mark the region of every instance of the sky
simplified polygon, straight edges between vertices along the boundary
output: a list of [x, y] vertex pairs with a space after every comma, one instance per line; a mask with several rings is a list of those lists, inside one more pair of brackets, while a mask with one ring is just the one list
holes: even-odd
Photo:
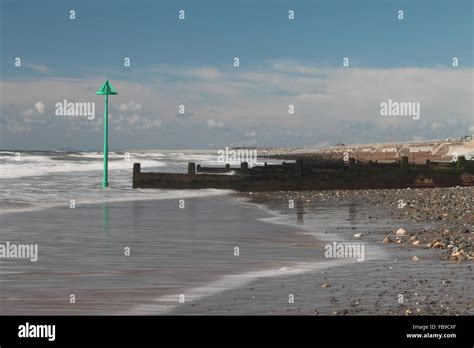
[[[250, 1], [188, 0], [65, 1], [0, 0], [0, 145], [0, 149], [100, 151], [103, 139], [103, 97], [95, 94], [107, 78], [117, 90], [119, 95], [109, 97], [110, 149], [221, 149], [227, 146], [325, 146], [337, 143], [365, 143], [452, 138], [474, 133], [473, 75], [474, 47], [473, 4], [472, 0], [271, 0]], [[420, 103], [420, 117], [381, 116], [381, 103], [390, 101], [397, 103]], [[57, 115], [58, 104], [65, 101], [72, 103], [94, 103], [95, 117]], [[234, 57], [239, 57], [239, 67], [234, 66]], [[185, 18], [179, 19], [179, 10], [184, 10]], [[288, 19], [290, 10], [294, 11], [294, 19]], [[344, 58], [348, 58], [349, 66], [343, 66]], [[294, 113], [289, 113], [289, 105], [293, 105]], [[127, 56], [131, 66], [124, 65]], [[454, 56], [459, 64], [453, 66]]]

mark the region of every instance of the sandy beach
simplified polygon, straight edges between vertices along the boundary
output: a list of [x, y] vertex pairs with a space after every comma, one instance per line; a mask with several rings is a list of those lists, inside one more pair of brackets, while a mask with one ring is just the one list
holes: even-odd
[[[297, 292], [295, 304], [287, 304], [284, 310], [268, 304], [268, 312], [276, 314], [312, 314], [335, 315], [365, 314], [410, 315], [473, 315], [474, 298], [471, 289], [474, 284], [472, 257], [473, 219], [472, 211], [473, 188], [440, 188], [442, 189], [333, 191], [254, 193], [248, 195], [254, 201], [280, 207], [281, 212], [288, 211], [286, 203], [290, 198], [300, 203], [297, 209], [307, 216], [320, 214], [321, 206], [339, 205], [353, 207], [353, 216], [357, 216], [357, 221], [366, 221], [370, 226], [340, 226], [335, 229], [349, 237], [361, 234], [360, 240], [382, 247], [389, 254], [387, 258], [368, 262], [354, 263], [318, 273], [259, 282], [253, 286], [254, 292], [263, 298], [271, 287], [280, 286], [283, 290]], [[396, 234], [401, 227], [406, 234]], [[378, 228], [375, 221], [384, 221]], [[328, 283], [328, 288], [321, 287]], [[406, 204], [399, 208], [400, 203]]]
[[[325, 260], [317, 249], [318, 241], [314, 236], [301, 233], [297, 228], [287, 224], [285, 215], [281, 222], [264, 207], [248, 203], [234, 195], [185, 199], [186, 209], [179, 209], [177, 199], [150, 200], [78, 205], [73, 209], [62, 207], [2, 215], [3, 237], [6, 241], [37, 244], [39, 250], [37, 263], [26, 260], [4, 260], [0, 285], [0, 312], [4, 314], [30, 315], [59, 314], [169, 314], [180, 305], [180, 294], [185, 295], [183, 305], [194, 305], [204, 298], [230, 289], [239, 288], [263, 277], [304, 272], [319, 268]], [[70, 302], [71, 294], [75, 295], [75, 303]], [[127, 256], [124, 248], [130, 248]]]
[[[473, 276], [471, 255], [472, 220], [465, 206], [472, 204], [472, 189], [455, 188], [431, 190], [405, 190], [254, 193], [187, 199], [187, 209], [178, 211], [174, 200], [122, 202], [87, 206], [80, 209], [53, 209], [3, 216], [7, 238], [14, 240], [21, 228], [23, 239], [38, 242], [40, 249], [39, 262], [9, 262], [4, 269], [1, 286], [1, 311], [5, 314], [138, 314], [315, 315], [431, 315], [469, 315], [474, 313], [472, 292]], [[365, 260], [325, 257], [325, 247], [333, 242], [365, 244]], [[453, 243], [469, 257], [453, 258]], [[51, 221], [46, 233], [33, 228], [46, 220]], [[421, 218], [423, 196], [432, 209]], [[408, 204], [401, 210], [396, 204], [402, 196]], [[131, 247], [131, 255], [126, 257], [122, 251], [125, 246]], [[297, 205], [292, 209], [288, 208], [288, 199], [294, 199]], [[69, 303], [69, 295], [76, 295], [76, 304]], [[433, 240], [440, 240], [443, 246], [432, 247]], [[406, 231], [406, 235], [396, 235], [400, 227]], [[180, 216], [178, 227], [175, 217], [178, 212]], [[239, 256], [234, 255], [236, 245], [239, 249]]]

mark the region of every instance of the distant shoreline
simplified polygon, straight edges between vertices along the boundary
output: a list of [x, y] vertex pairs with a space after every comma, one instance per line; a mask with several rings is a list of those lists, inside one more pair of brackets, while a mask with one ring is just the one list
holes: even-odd
[[[309, 153], [317, 152], [322, 150], [340, 148], [354, 148], [395, 146], [414, 145], [420, 145], [439, 144], [444, 143], [448, 144], [453, 143], [465, 143], [470, 141], [470, 147], [474, 148], [474, 135], [458, 138], [436, 139], [410, 140], [372, 143], [333, 144], [335, 145], [326, 144], [299, 146], [230, 146], [226, 145], [232, 149], [256, 149], [262, 156], [261, 152], [268, 152], [268, 154]], [[226, 144], [222, 146], [216, 146], [212, 148], [204, 149], [177, 149], [165, 149], [155, 148], [151, 149], [117, 148], [118, 149], [111, 148], [111, 152], [144, 152], [144, 153], [157, 151], [166, 152], [174, 152], [178, 151], [202, 153], [216, 152], [220, 149], [225, 148]], [[0, 149], [0, 152], [15, 152], [19, 151], [28, 152], [62, 152], [66, 153], [71, 152], [101, 152], [102, 148], [98, 144], [97, 148], [89, 149], [75, 149], [71, 148], [55, 149]]]

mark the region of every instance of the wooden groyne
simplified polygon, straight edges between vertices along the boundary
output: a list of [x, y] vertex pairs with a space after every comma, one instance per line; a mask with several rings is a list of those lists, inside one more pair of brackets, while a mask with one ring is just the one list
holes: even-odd
[[133, 188], [195, 189], [212, 188], [242, 191], [275, 191], [308, 190], [355, 189], [400, 188], [466, 186], [474, 186], [474, 161], [467, 161], [462, 155], [457, 162], [433, 162], [428, 160], [425, 164], [408, 164], [408, 157], [403, 157], [397, 162], [392, 163], [360, 162], [351, 157], [348, 162], [318, 159], [308, 160], [298, 159], [294, 162], [271, 165], [257, 166], [250, 168], [246, 162], [241, 163], [240, 167], [232, 167], [228, 164], [223, 167], [202, 167], [193, 163], [188, 163], [188, 173], [164, 173], [142, 172], [140, 163], [134, 163], [133, 174]]

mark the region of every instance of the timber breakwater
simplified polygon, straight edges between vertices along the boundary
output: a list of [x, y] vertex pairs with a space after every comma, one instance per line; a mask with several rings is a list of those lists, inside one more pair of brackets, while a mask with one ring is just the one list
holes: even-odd
[[399, 160], [389, 163], [380, 163], [376, 161], [359, 161], [354, 158], [350, 158], [346, 161], [317, 158], [306, 159], [298, 158], [293, 161], [280, 164], [267, 164], [250, 168], [247, 162], [242, 162], [239, 167], [231, 167], [228, 163], [223, 167], [202, 167], [193, 163], [188, 163], [188, 173], [164, 173], [142, 172], [140, 163], [134, 163], [133, 174], [133, 188], [195, 189], [211, 188], [222, 189], [230, 189], [240, 191], [285, 191], [351, 189], [416, 188], [462, 186], [474, 186], [474, 160], [468, 160], [463, 156], [459, 156], [456, 161], [446, 162], [435, 162], [427, 159], [424, 164], [410, 163], [407, 156], [402, 156]]

